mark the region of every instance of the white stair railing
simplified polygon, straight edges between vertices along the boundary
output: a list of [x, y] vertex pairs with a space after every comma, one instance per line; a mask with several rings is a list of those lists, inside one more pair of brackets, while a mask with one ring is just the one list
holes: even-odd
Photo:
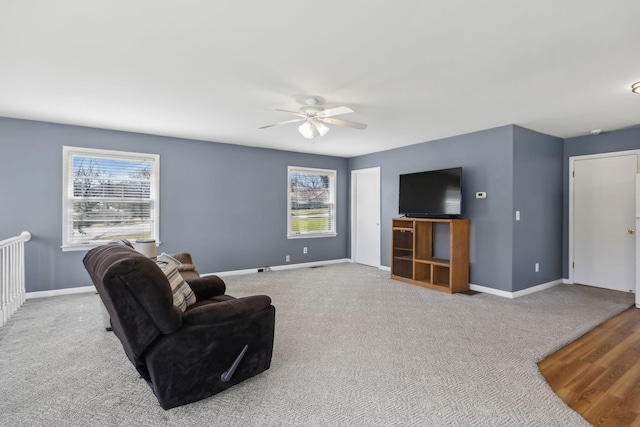
[[0, 241], [0, 327], [4, 326], [10, 318], [22, 305], [26, 301], [24, 242], [28, 241], [32, 238], [30, 232], [24, 231], [18, 236]]

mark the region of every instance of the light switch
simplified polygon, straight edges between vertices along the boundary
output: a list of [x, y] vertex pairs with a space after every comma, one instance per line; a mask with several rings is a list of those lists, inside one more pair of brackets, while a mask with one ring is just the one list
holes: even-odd
[[520, 211], [516, 211], [515, 217], [516, 221], [519, 221], [520, 219]]

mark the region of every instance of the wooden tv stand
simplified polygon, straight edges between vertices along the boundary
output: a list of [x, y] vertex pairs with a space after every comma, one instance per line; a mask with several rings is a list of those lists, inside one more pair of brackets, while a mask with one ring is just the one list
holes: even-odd
[[[469, 220], [447, 219], [401, 218], [392, 219], [391, 278], [427, 288], [449, 293], [466, 292], [469, 288]], [[447, 223], [449, 227], [449, 259], [433, 258], [433, 223]]]

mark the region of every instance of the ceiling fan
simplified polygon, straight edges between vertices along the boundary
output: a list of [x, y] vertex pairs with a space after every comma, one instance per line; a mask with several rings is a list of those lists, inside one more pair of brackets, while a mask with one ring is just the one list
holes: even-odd
[[259, 129], [263, 129], [284, 124], [299, 122], [304, 122], [297, 128], [304, 138], [311, 139], [317, 136], [324, 136], [329, 130], [328, 124], [349, 127], [362, 130], [367, 128], [366, 124], [359, 123], [336, 118], [334, 116], [351, 113], [355, 111], [347, 106], [342, 106], [325, 109], [322, 105], [321, 99], [316, 97], [307, 98], [302, 101], [304, 105], [298, 112], [280, 109], [271, 109], [275, 111], [280, 111], [296, 115], [298, 118], [260, 127]]

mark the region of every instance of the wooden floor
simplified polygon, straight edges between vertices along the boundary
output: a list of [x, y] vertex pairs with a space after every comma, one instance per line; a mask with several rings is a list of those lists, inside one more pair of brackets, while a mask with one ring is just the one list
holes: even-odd
[[549, 356], [538, 364], [540, 371], [556, 394], [585, 419], [595, 426], [640, 426], [640, 309], [633, 307], [602, 324], [570, 344]]

